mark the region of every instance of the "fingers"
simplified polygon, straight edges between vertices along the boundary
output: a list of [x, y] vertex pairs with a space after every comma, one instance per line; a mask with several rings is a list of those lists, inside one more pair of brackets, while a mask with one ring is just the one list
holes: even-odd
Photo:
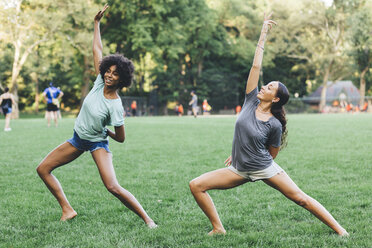
[[103, 14], [109, 6], [107, 3], [106, 3], [103, 8], [102, 12], [102, 16]]
[[231, 164], [231, 156], [229, 156], [225, 161], [225, 163], [224, 161], [225, 166], [230, 166]]

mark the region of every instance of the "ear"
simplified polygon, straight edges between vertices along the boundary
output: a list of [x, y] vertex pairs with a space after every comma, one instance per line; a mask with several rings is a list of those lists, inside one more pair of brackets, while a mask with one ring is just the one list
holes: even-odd
[[274, 97], [272, 101], [274, 103], [276, 103], [280, 101], [280, 98], [278, 97]]

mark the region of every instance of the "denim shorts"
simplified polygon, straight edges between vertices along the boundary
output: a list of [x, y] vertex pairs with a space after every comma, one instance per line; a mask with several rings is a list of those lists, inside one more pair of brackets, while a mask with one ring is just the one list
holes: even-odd
[[2, 107], [2, 110], [4, 115], [12, 113], [12, 108], [10, 108]]
[[267, 168], [262, 170], [254, 171], [239, 171], [235, 168], [232, 165], [228, 167], [231, 171], [247, 179], [252, 182], [254, 182], [258, 180], [268, 179], [284, 171], [276, 162], [272, 161], [272, 164]]
[[111, 153], [109, 149], [108, 140], [96, 142], [92, 142], [87, 140], [81, 139], [75, 131], [74, 130], [73, 138], [67, 140], [68, 144], [69, 143], [79, 150], [84, 151], [90, 151], [92, 154], [92, 152], [101, 148], [103, 148], [109, 153]]

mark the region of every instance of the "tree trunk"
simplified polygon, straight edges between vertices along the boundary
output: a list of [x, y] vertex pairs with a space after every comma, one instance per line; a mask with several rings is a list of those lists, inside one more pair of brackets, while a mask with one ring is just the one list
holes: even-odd
[[321, 93], [321, 97], [319, 107], [319, 111], [322, 113], [326, 105], [326, 100], [327, 84], [333, 64], [334, 61], [332, 60], [326, 70], [323, 79], [323, 84], [322, 82], [323, 87]]
[[198, 62], [198, 68], [197, 73], [199, 74], [197, 74], [199, 78], [201, 76], [203, 68], [203, 61], [202, 60]]
[[84, 67], [83, 80], [84, 84], [81, 90], [81, 94], [80, 107], [78, 108], [81, 108], [84, 100], [88, 93], [89, 93], [90, 85], [90, 62], [88, 57], [86, 56], [84, 56]]
[[39, 85], [38, 74], [36, 72], [32, 72], [30, 75], [31, 79], [34, 81], [35, 91], [35, 98], [34, 102], [35, 112], [38, 113], [39, 111]]
[[369, 66], [366, 66], [364, 70], [361, 72], [360, 81], [360, 98], [361, 96], [359, 106], [362, 107], [363, 107], [365, 98], [366, 83], [365, 79], [365, 75], [368, 70], [369, 70]]

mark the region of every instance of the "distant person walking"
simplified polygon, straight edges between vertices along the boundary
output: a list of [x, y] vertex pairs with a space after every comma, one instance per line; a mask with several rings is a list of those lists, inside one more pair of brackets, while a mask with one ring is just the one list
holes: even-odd
[[[259, 92], [257, 88], [262, 61], [266, 36], [270, 28], [275, 22], [270, 19], [271, 14], [265, 17], [260, 37], [257, 45], [253, 62], [246, 85], [244, 106], [236, 121], [232, 150], [232, 155], [226, 159], [225, 164], [230, 167], [220, 169], [206, 173], [191, 181], [190, 186], [191, 191], [197, 203], [209, 219], [213, 227], [209, 235], [226, 233], [212, 200], [207, 191], [213, 189], [227, 189], [236, 187], [250, 181], [262, 180], [268, 185], [279, 191], [288, 198], [309, 211], [341, 236], [348, 235], [346, 231], [320, 203], [303, 192], [291, 179], [279, 165], [274, 162], [281, 146], [285, 145], [286, 131], [286, 119], [283, 105], [286, 104], [289, 98], [289, 93], [286, 87], [281, 83], [277, 81], [273, 81], [266, 85], [262, 86]], [[245, 198], [250, 196], [241, 196]]]
[[198, 109], [197, 102], [198, 104], [198, 98], [196, 94], [195, 95], [195, 91], [191, 91], [191, 93], [190, 94], [192, 98], [190, 102], [189, 101], [189, 106], [190, 104], [192, 108], [192, 112], [195, 118], [197, 117]]
[[13, 104], [15, 107], [16, 103], [13, 94], [9, 93], [9, 89], [7, 86], [4, 90], [4, 92], [1, 96], [0, 94], [0, 105], [2, 109], [2, 111], [5, 117], [5, 124], [4, 131], [9, 132], [7, 131], [11, 131], [10, 124], [12, 109]]
[[46, 88], [43, 93], [43, 96], [47, 104], [46, 114], [48, 127], [50, 127], [51, 118], [52, 119], [54, 119], [55, 125], [57, 128], [58, 124], [58, 114], [60, 102], [61, 97], [63, 96], [63, 92], [58, 88], [54, 87], [52, 82], [50, 82], [49, 87]]
[[132, 116], [136, 116], [137, 110], [137, 104], [136, 100], [133, 100], [131, 104]]
[[[102, 11], [98, 12], [94, 19], [93, 55], [94, 61], [94, 66], [97, 77], [91, 90], [84, 100], [81, 110], [75, 122], [73, 137], [56, 148], [46, 156], [37, 168], [37, 172], [48, 188], [55, 197], [62, 208], [62, 221], [68, 220], [74, 218], [77, 214], [68, 201], [58, 180], [52, 173], [53, 170], [74, 160], [86, 151], [90, 151], [94, 161], [96, 164], [102, 180], [107, 190], [120, 200], [124, 205], [144, 220], [148, 227], [153, 228], [157, 226], [154, 222], [147, 214], [135, 197], [128, 191], [120, 186], [117, 180], [112, 160], [112, 155], [109, 149], [108, 136], [120, 143], [124, 142], [125, 138], [124, 120], [123, 113], [123, 105], [118, 93], [123, 87], [129, 87], [133, 79], [134, 67], [132, 61], [120, 54], [108, 55], [102, 59], [102, 45], [99, 25], [104, 12], [109, 6], [105, 5]], [[106, 125], [111, 125], [115, 128], [114, 132], [108, 129]]]

